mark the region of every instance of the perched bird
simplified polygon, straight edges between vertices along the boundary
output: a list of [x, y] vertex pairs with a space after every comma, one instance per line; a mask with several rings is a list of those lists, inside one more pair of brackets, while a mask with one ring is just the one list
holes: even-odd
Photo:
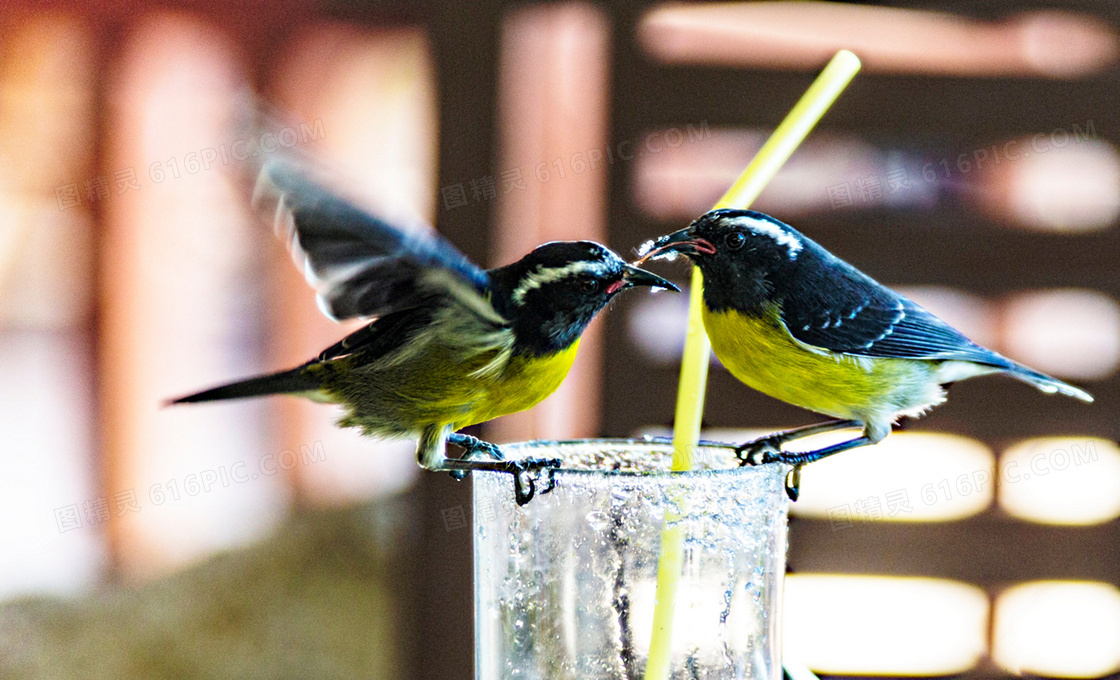
[[[1064, 394], [1090, 403], [1093, 399], [1087, 392], [1010, 360], [975, 343], [909, 299], [885, 287], [781, 221], [759, 212], [722, 208], [706, 213], [686, 228], [643, 245], [639, 262], [676, 253], [686, 255], [700, 270], [704, 280], [702, 318], [716, 355], [736, 378], [767, 395], [833, 417], [834, 421], [781, 432], [736, 447], [741, 460], [752, 465], [780, 460], [794, 466], [787, 481], [787, 492], [796, 500], [801, 465], [849, 449], [882, 441], [900, 416], [917, 416], [946, 400], [944, 385], [980, 375], [1000, 372], [1033, 385], [1044, 392]], [[786, 442], [826, 431], [861, 427], [861, 436], [819, 450], [793, 453], [780, 450]]]
[[[560, 465], [558, 460], [503, 460], [499, 448], [456, 430], [534, 406], [558, 388], [573, 363], [581, 335], [594, 316], [620, 292], [637, 285], [677, 290], [669, 281], [626, 263], [607, 247], [588, 241], [546, 243], [511, 265], [489, 270], [480, 269], [431, 229], [402, 228], [382, 221], [323, 188], [298, 165], [275, 160], [262, 169], [253, 201], [275, 215], [277, 229], [286, 237], [294, 257], [317, 292], [321, 309], [335, 320], [359, 317], [376, 319], [302, 365], [285, 371], [246, 379], [173, 400], [177, 404], [287, 393], [344, 406], [340, 426], [360, 428], [365, 434], [384, 437], [416, 437], [419, 466], [460, 476], [475, 469], [508, 472], [514, 477], [518, 503], [527, 502], [535, 492], [534, 472]], [[463, 459], [449, 459], [444, 451], [447, 441], [467, 450]]]

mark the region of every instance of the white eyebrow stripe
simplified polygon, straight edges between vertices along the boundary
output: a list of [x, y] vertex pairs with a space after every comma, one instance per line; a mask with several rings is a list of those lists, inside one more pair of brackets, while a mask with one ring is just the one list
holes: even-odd
[[576, 261], [560, 267], [546, 268], [539, 268], [525, 276], [510, 297], [516, 305], [520, 305], [528, 292], [548, 283], [560, 280], [578, 273], [590, 272], [597, 276], [604, 276], [607, 272], [608, 267], [603, 262], [581, 261]]
[[803, 246], [798, 239], [785, 231], [778, 225], [766, 220], [748, 217], [739, 217], [735, 222], [757, 234], [769, 237], [779, 244], [786, 247], [788, 255], [791, 260], [795, 259]]

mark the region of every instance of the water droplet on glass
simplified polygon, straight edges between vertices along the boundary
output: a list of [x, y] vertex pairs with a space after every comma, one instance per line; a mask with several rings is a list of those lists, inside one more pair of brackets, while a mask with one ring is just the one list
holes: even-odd
[[596, 531], [602, 531], [606, 529], [609, 523], [609, 518], [605, 513], [599, 510], [593, 510], [586, 514], [586, 520], [591, 528]]

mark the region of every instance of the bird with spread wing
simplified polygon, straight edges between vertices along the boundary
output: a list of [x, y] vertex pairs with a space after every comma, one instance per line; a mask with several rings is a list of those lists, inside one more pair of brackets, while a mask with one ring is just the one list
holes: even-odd
[[[424, 227], [406, 228], [383, 221], [325, 188], [297, 163], [282, 159], [269, 161], [260, 171], [254, 202], [273, 214], [278, 229], [315, 290], [322, 310], [333, 319], [370, 318], [374, 320], [298, 367], [227, 384], [173, 400], [174, 404], [285, 394], [341, 405], [345, 411], [338, 424], [381, 437], [416, 437], [418, 462], [422, 467], [461, 476], [475, 469], [511, 473], [518, 503], [528, 502], [535, 492], [534, 473], [560, 465], [556, 460], [504, 460], [498, 447], [457, 430], [531, 407], [555, 391], [569, 372], [586, 325], [620, 292], [638, 286], [677, 290], [665, 279], [626, 263], [607, 247], [589, 241], [547, 242], [512, 264], [486, 271], [478, 267], [434, 231]], [[449, 458], [444, 450], [448, 442], [466, 450], [464, 458]]]

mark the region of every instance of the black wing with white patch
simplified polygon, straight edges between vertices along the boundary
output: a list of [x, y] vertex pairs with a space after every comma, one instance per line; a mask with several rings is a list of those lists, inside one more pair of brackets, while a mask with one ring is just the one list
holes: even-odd
[[281, 233], [308, 281], [315, 287], [323, 313], [337, 320], [359, 317], [377, 317], [430, 302], [437, 297], [451, 298], [490, 321], [501, 322], [486, 298], [490, 283], [488, 274], [424, 224], [406, 228], [385, 222], [320, 186], [291, 160], [271, 160], [261, 171], [254, 197], [255, 204], [273, 212], [277, 231]]
[[803, 263], [813, 273], [780, 292], [781, 319], [793, 337], [803, 343], [836, 352], [868, 357], [971, 361], [998, 366], [1010, 365], [1006, 359], [974, 343], [961, 333], [912, 301], [890, 290], [822, 249], [817, 255], [828, 255], [813, 266], [807, 261]]

